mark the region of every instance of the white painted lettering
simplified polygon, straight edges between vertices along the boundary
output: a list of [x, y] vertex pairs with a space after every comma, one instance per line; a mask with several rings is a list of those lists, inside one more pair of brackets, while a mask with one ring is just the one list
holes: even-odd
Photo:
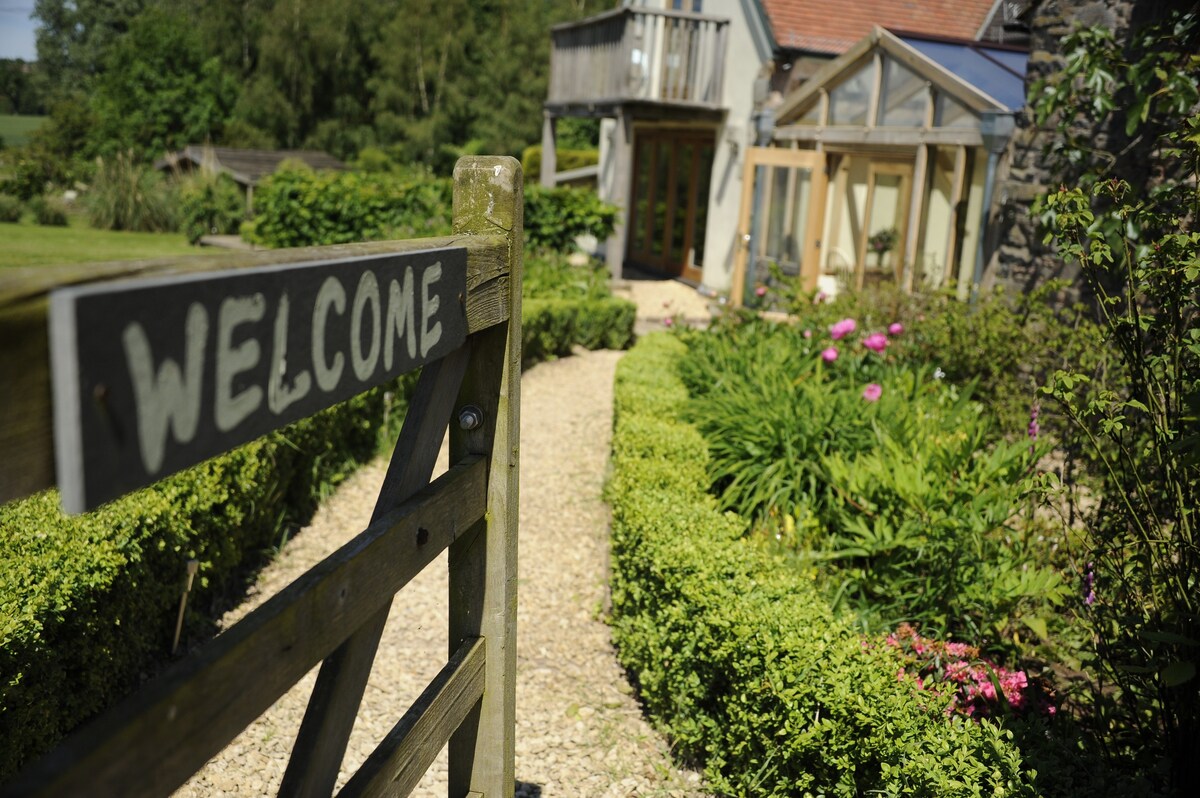
[[318, 293], [314, 306], [311, 329], [312, 335], [312, 361], [317, 383], [321, 390], [328, 392], [333, 390], [340, 380], [344, 367], [344, 357], [342, 353], [335, 353], [331, 365], [326, 359], [325, 345], [327, 316], [330, 306], [340, 315], [345, 311], [346, 297], [344, 288], [337, 278], [330, 276], [325, 279]]
[[422, 273], [422, 315], [420, 349], [422, 357], [426, 357], [431, 349], [439, 342], [442, 332], [442, 326], [439, 320], [435, 322], [430, 327], [429, 322], [439, 309], [440, 299], [437, 295], [430, 296], [429, 289], [431, 284], [440, 280], [442, 275], [442, 269], [440, 261], [433, 264]]
[[310, 392], [312, 380], [308, 370], [301, 370], [291, 383], [290, 387], [284, 384], [287, 368], [286, 362], [287, 332], [289, 316], [289, 300], [286, 292], [281, 294], [275, 320], [274, 337], [267, 393], [269, 410], [277, 415], [283, 412], [288, 406], [301, 399]]
[[184, 376], [175, 360], [166, 358], [155, 374], [148, 336], [143, 327], [135, 321], [127, 325], [122, 337], [135, 398], [140, 454], [147, 473], [156, 474], [161, 469], [164, 457], [168, 423], [178, 443], [187, 444], [195, 437], [200, 414], [203, 368], [208, 330], [208, 315], [201, 303], [191, 303], [185, 320]]
[[397, 280], [390, 280], [386, 322], [384, 326], [383, 354], [385, 369], [392, 369], [395, 338], [401, 338], [405, 340], [409, 359], [415, 359], [417, 341], [415, 329], [415, 323], [413, 279], [413, 270], [411, 266], [405, 269], [403, 288]]
[[214, 418], [217, 428], [223, 432], [230, 431], [260, 406], [263, 399], [263, 389], [256, 385], [250, 386], [235, 396], [233, 390], [234, 377], [254, 367], [259, 362], [261, 351], [258, 341], [252, 337], [233, 347], [233, 331], [240, 325], [259, 321], [264, 317], [266, 304], [262, 293], [252, 295], [239, 297], [226, 297], [221, 303], [218, 313]]
[[[380, 353], [382, 316], [380, 293], [377, 279], [371, 271], [364, 271], [358, 283], [352, 308], [350, 335], [352, 368], [358, 380], [367, 381], [376, 369]], [[371, 338], [368, 353], [364, 358], [362, 351], [362, 332], [363, 310], [367, 304], [371, 304], [372, 314]]]

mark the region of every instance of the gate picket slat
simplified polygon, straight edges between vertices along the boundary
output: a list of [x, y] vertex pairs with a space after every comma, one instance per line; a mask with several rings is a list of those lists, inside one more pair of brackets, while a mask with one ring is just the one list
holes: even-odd
[[445, 549], [485, 515], [488, 462], [484, 457], [465, 458], [403, 505], [375, 523], [212, 643], [82, 730], [6, 787], [4, 796], [120, 795], [124, 796], [165, 795], [177, 787], [259, 715]]
[[485, 644], [482, 638], [473, 638], [464, 642], [450, 660], [339, 793], [337, 798], [377, 798], [383, 796], [407, 796], [415, 787], [453, 733], [482, 697], [484, 685]]
[[[392, 603], [389, 599], [323, 663], [296, 740], [280, 790], [280, 796], [327, 796], [332, 793], [363, 694]], [[423, 369], [398, 439], [371, 520], [375, 522], [428, 484], [454, 408], [454, 402], [468, 365], [469, 344]]]

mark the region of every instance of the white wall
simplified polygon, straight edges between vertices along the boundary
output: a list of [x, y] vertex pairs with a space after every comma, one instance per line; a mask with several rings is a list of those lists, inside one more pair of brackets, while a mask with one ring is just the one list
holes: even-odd
[[753, 35], [746, 13], [751, 4], [741, 0], [703, 0], [703, 14], [730, 18], [723, 88], [723, 104], [728, 110], [725, 120], [718, 130], [711, 185], [702, 281], [705, 288], [722, 292], [730, 290], [738, 235], [745, 152], [755, 142], [754, 86], [770, 57]]

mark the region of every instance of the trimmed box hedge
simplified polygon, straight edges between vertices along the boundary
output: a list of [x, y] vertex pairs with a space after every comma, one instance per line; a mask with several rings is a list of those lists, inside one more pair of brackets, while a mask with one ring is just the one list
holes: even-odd
[[710, 786], [717, 794], [740, 796], [862, 795], [965, 796], [1033, 796], [1035, 773], [1022, 768], [1022, 757], [1009, 732], [986, 720], [979, 722], [945, 715], [943, 702], [898, 676], [903, 666], [892, 649], [862, 636], [835, 617], [815, 589], [743, 537], [746, 522], [732, 513], [721, 514], [707, 492], [707, 447], [698, 431], [678, 418], [688, 394], [675, 370], [685, 345], [664, 333], [643, 339], [619, 365], [616, 382], [612, 477], [608, 489], [613, 519], [612, 623], [621, 661], [632, 675], [649, 712], [685, 758], [702, 763]]
[[573, 346], [578, 345], [588, 349], [626, 349], [633, 343], [637, 308], [635, 304], [623, 299], [609, 297], [600, 299], [524, 298], [523, 303], [523, 366], [527, 368], [534, 364], [551, 358], [569, 355]]

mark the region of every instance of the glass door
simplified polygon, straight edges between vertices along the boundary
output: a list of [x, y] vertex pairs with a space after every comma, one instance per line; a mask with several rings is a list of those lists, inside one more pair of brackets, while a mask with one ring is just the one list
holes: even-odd
[[735, 306], [742, 304], [761, 282], [768, 277], [772, 265], [777, 266], [783, 274], [800, 280], [804, 290], [815, 290], [819, 270], [820, 232], [823, 224], [826, 190], [825, 155], [816, 151], [773, 148], [749, 148], [746, 159], [739, 233], [742, 242], [736, 254], [731, 298]]
[[639, 130], [636, 135], [632, 209], [629, 219], [628, 259], [638, 265], [672, 276], [680, 276], [699, 282], [702, 263], [715, 137], [711, 131]]
[[866, 285], [889, 283], [899, 284], [903, 277], [904, 258], [913, 172], [912, 163], [894, 163], [873, 161], [869, 167], [864, 217], [858, 251], [857, 288], [861, 289]]

